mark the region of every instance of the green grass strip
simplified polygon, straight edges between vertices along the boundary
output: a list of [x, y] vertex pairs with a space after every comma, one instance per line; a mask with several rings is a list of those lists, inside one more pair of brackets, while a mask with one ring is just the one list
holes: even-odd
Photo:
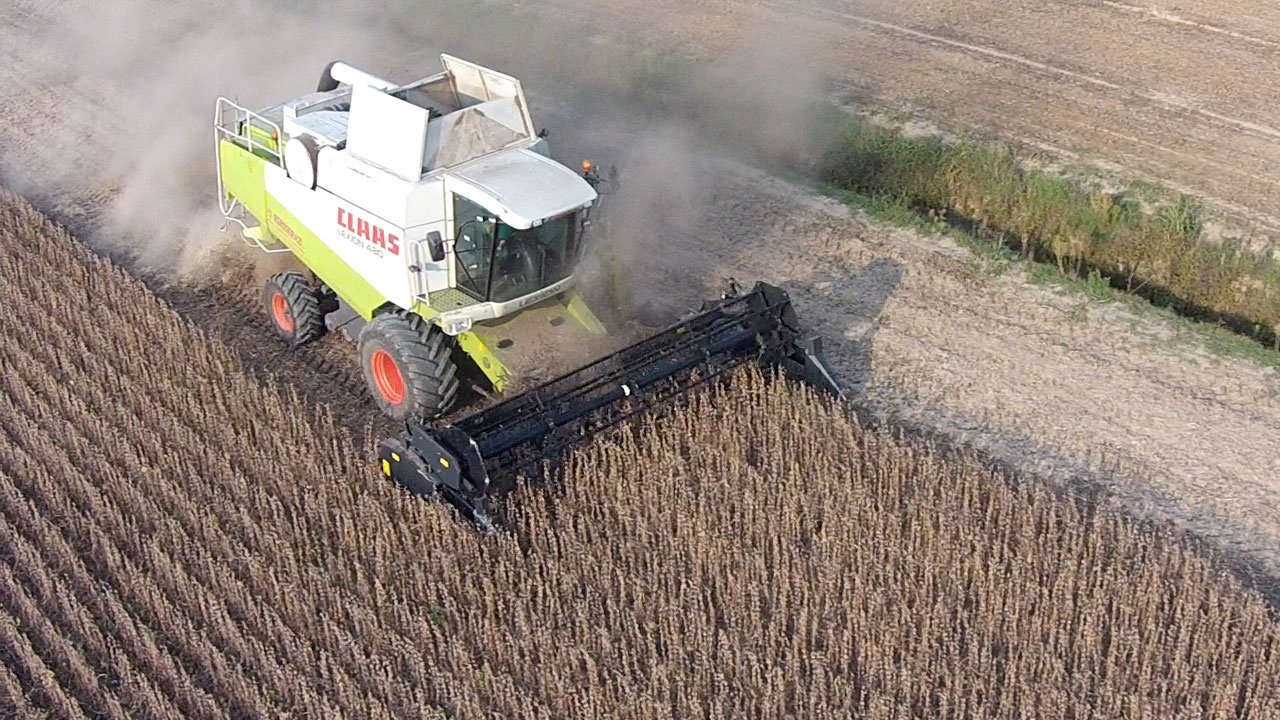
[[1191, 318], [1216, 324], [1280, 350], [1280, 265], [1273, 257], [1252, 251], [1235, 242], [1214, 243], [1205, 240], [1201, 209], [1195, 199], [1184, 194], [1152, 211], [1144, 211], [1141, 200], [1123, 193], [1096, 191], [1077, 181], [1035, 169], [1025, 156], [1008, 146], [928, 137], [909, 137], [859, 118], [848, 118], [817, 169], [822, 180], [838, 188], [873, 197], [892, 197], [900, 207], [936, 217], [944, 213], [948, 223], [986, 239], [995, 239], [1025, 258], [1054, 265], [1062, 273], [1083, 278], [1101, 278], [1114, 287]]

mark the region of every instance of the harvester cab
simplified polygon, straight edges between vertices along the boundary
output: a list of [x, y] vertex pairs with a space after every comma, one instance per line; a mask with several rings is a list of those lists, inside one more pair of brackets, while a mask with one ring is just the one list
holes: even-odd
[[587, 333], [604, 334], [604, 328], [574, 288], [574, 272], [586, 248], [587, 215], [598, 198], [595, 169], [585, 165], [582, 174], [551, 159], [545, 133], [536, 132], [519, 80], [445, 54], [441, 73], [400, 85], [336, 61], [325, 68], [315, 92], [254, 112], [223, 97], [217, 101], [215, 127], [220, 208], [250, 242], [266, 252], [291, 252], [309, 272], [282, 273], [270, 279], [263, 296], [278, 333], [291, 343], [304, 344], [328, 330], [340, 331], [358, 344], [366, 379], [383, 412], [396, 419], [431, 418], [448, 410], [458, 396], [458, 362], [478, 371], [490, 389], [501, 394], [513, 383], [513, 373], [493, 327], [536, 308], [549, 308], [558, 320], [567, 314]]

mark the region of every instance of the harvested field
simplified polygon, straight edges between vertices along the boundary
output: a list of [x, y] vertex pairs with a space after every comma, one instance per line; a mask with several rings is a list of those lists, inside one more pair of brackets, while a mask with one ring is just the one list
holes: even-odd
[[369, 452], [340, 438], [332, 419], [249, 374], [233, 352], [194, 328], [137, 281], [71, 239], [18, 199], [0, 195], [0, 385], [0, 574], [0, 714], [19, 717], [628, 717], [1269, 718], [1280, 712], [1280, 627], [1257, 599], [1199, 555], [1114, 513], [1009, 482], [977, 463], [861, 427], [811, 395], [751, 375], [631, 434], [589, 448], [569, 462], [556, 492], [530, 491], [509, 505], [520, 539], [477, 538], [437, 506], [406, 497], [369, 471]]
[[763, 45], [768, 51], [768, 67], [787, 66], [801, 56], [806, 68], [819, 68], [840, 86], [838, 94], [858, 105], [909, 111], [913, 123], [998, 137], [1043, 149], [1069, 160], [1173, 186], [1196, 196], [1273, 239], [1280, 230], [1276, 209], [1280, 181], [1274, 171], [1280, 148], [1272, 104], [1279, 82], [1269, 69], [1280, 51], [1280, 14], [1273, 3], [1256, 0], [1128, 0], [1072, 0], [1054, 3], [1010, 3], [993, 0], [844, 0], [721, 0], [705, 3], [658, 0], [643, 5], [617, 0], [546, 0], [537, 13], [606, 38], [630, 37], [660, 48], [675, 47], [710, 62]]

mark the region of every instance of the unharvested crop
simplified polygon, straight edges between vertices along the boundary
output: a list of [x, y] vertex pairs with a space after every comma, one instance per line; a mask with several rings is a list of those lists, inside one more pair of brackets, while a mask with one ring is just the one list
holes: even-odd
[[509, 503], [516, 536], [479, 539], [435, 505], [407, 498], [370, 471], [368, 448], [353, 449], [326, 415], [245, 373], [231, 352], [180, 319], [137, 281], [79, 245], [14, 197], [0, 198], [0, 589], [0, 713], [7, 717], [470, 717], [1271, 718], [1280, 714], [1280, 630], [1261, 604], [1199, 556], [1116, 515], [1008, 482], [982, 465], [859, 425], [817, 398], [749, 374], [665, 417], [587, 449], [567, 462], [554, 489], [530, 489]]

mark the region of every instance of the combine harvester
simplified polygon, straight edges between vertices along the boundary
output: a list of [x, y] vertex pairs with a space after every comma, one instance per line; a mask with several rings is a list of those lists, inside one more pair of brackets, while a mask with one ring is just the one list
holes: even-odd
[[563, 455], [571, 446], [636, 414], [668, 403], [745, 362], [783, 369], [796, 378], [839, 396], [840, 389], [822, 360], [820, 339], [803, 335], [785, 291], [762, 282], [744, 294], [732, 282], [723, 297], [656, 335], [452, 423], [440, 419], [455, 406], [463, 379], [489, 395], [511, 394], [522, 352], [584, 342], [563, 319], [567, 314], [587, 336], [607, 333], [573, 286], [601, 180], [590, 162], [578, 173], [550, 159], [545, 132], [536, 133], [519, 80], [444, 54], [442, 72], [402, 86], [335, 61], [324, 70], [317, 91], [257, 112], [220, 97], [214, 110], [218, 193], [222, 215], [262, 252], [290, 252], [307, 272], [281, 272], [268, 280], [263, 296], [267, 312], [281, 338], [297, 347], [335, 330], [355, 342], [366, 383], [383, 413], [406, 424], [404, 433], [380, 444], [382, 472], [413, 492], [446, 500], [470, 521], [487, 524], [489, 497], [513, 490], [521, 473]]

